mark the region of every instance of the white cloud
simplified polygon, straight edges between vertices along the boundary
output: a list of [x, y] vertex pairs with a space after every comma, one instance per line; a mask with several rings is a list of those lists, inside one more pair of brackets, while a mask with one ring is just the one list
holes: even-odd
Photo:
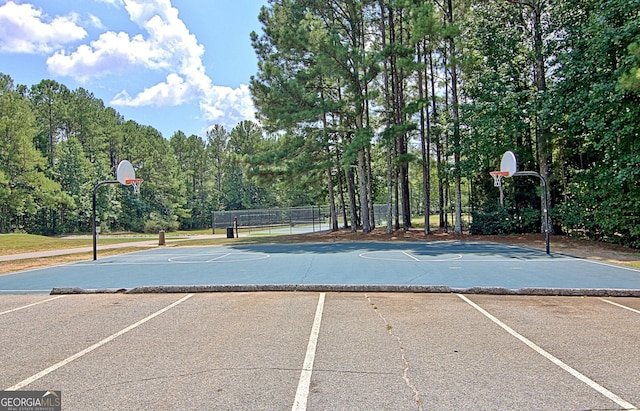
[[205, 121], [216, 122], [225, 119], [228, 124], [224, 126], [235, 126], [235, 124], [243, 120], [254, 120], [255, 112], [248, 85], [240, 85], [240, 87], [235, 89], [230, 87], [218, 86], [212, 86], [208, 91], [206, 96], [200, 102], [200, 107], [204, 114]]
[[123, 0], [94, 0], [100, 3], [104, 3], [115, 7], [118, 7], [123, 5]]
[[50, 54], [46, 61], [49, 72], [54, 75], [71, 77], [81, 82], [114, 74], [151, 71], [165, 75], [163, 82], [145, 85], [142, 91], [122, 90], [109, 103], [114, 106], [138, 107], [149, 106], [174, 106], [197, 101], [201, 111], [201, 118], [208, 122], [216, 122], [231, 127], [241, 120], [254, 119], [254, 110], [248, 86], [244, 85], [234, 88], [213, 85], [202, 60], [205, 50], [179, 16], [179, 10], [173, 7], [170, 0], [97, 0], [127, 12], [131, 21], [140, 28], [140, 33], [105, 31], [93, 40], [70, 49], [63, 48], [64, 44], [81, 40], [87, 36], [87, 31], [78, 25], [82, 20], [87, 27], [105, 29], [99, 16], [88, 14], [84, 19], [76, 13], [50, 19], [41, 11], [28, 4], [17, 5], [12, 0], [0, 7], [0, 51], [8, 50], [24, 53], [40, 52]]
[[119, 106], [170, 106], [182, 104], [190, 100], [189, 95], [192, 94], [191, 86], [184, 81], [178, 74], [172, 73], [167, 76], [166, 81], [145, 89], [132, 99], [125, 89], [113, 98], [111, 104]]
[[170, 56], [169, 52], [159, 49], [139, 35], [130, 38], [128, 34], [123, 32], [118, 33], [107, 32], [102, 34], [99, 38], [88, 45], [81, 45], [73, 52], [68, 54], [64, 51], [60, 51], [51, 56], [47, 60], [49, 71], [57, 75], [70, 76], [83, 81], [91, 77], [98, 77], [105, 74], [124, 71], [140, 65], [150, 69], [156, 69], [169, 68], [169, 64], [166, 60]]
[[86, 30], [76, 24], [77, 14], [64, 17], [60, 16], [50, 19], [39, 10], [28, 4], [18, 4], [10, 1], [0, 7], [0, 51], [6, 52], [35, 54], [40, 53], [49, 53], [67, 43], [80, 40], [87, 35]]
[[92, 14], [89, 14], [89, 19], [90, 25], [98, 29], [105, 29], [105, 27], [99, 17]]
[[179, 17], [177, 9], [173, 8], [168, 0], [145, 1], [125, 0], [125, 8], [129, 12], [131, 20], [147, 31], [148, 35], [147, 42], [153, 45], [151, 49], [160, 50], [168, 54], [164, 61], [176, 69], [176, 73], [170, 73], [164, 81], [147, 88], [133, 97], [125, 90], [119, 93], [110, 103], [116, 106], [160, 106], [177, 105], [197, 99], [205, 121], [226, 123], [225, 126], [234, 126], [237, 122], [247, 119], [254, 120], [254, 109], [248, 86], [242, 85], [237, 89], [213, 85], [211, 80], [207, 75], [202, 60], [204, 49]]

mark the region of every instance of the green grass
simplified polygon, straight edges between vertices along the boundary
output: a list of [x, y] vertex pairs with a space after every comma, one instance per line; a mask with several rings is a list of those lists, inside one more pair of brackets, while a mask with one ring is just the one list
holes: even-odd
[[[180, 236], [191, 235], [207, 235], [212, 234], [212, 232], [211, 228], [204, 228], [206, 229], [192, 230], [180, 230], [173, 232], [167, 233], [167, 234]], [[219, 234], [227, 232], [225, 231], [227, 230], [223, 231], [223, 229], [220, 229], [216, 230], [216, 234]]]
[[624, 262], [623, 265], [633, 268], [638, 269], [640, 270], [640, 261], [631, 261], [629, 262]]
[[[0, 234], [0, 255], [6, 255], [32, 252], [74, 248], [92, 246], [92, 236], [73, 238], [68, 238], [52, 237], [28, 234], [15, 234]], [[112, 244], [155, 239], [158, 237], [107, 237], [101, 236], [99, 239], [99, 244]]]
[[[90, 260], [92, 257], [92, 252], [84, 252], [82, 253], [78, 253], [66, 255], [38, 258], [26, 259], [7, 261], [0, 264], [0, 275], [8, 273], [37, 268], [69, 263], [73, 262]], [[105, 250], [101, 250], [99, 254], [99, 258], [114, 255], [134, 252], [144, 250], [147, 248], [131, 247], [122, 248]]]
[[[63, 237], [56, 237], [27, 234], [12, 234], [0, 234], [0, 255], [7, 255], [33, 252], [86, 247], [92, 246], [92, 239], [91, 235]], [[235, 243], [260, 243], [271, 242], [276, 235], [261, 235], [253, 235], [249, 240], [245, 237], [238, 239], [229, 239], [223, 238], [209, 239], [187, 240], [176, 242], [170, 245], [182, 245], [186, 246], [203, 245], [221, 245]], [[154, 234], [120, 233], [114, 233], [107, 235], [99, 235], [98, 240], [98, 245], [115, 244], [151, 240], [157, 240], [158, 236]], [[211, 229], [181, 231], [166, 233], [167, 242], [189, 236], [211, 234]], [[222, 234], [222, 230], [216, 230], [218, 234]], [[256, 237], [262, 238], [257, 241]]]

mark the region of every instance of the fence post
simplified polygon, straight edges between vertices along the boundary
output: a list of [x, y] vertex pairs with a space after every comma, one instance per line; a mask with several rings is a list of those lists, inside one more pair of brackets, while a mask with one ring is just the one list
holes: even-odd
[[238, 222], [238, 218], [236, 216], [234, 219], [234, 225], [236, 234], [236, 238], [239, 238]]

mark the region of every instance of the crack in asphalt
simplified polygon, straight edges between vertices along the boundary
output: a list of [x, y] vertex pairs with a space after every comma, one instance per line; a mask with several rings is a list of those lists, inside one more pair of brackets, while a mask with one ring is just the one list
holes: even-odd
[[[118, 381], [110, 384], [106, 384], [95, 386], [81, 392], [86, 393], [106, 388], [145, 382], [179, 378], [185, 378], [222, 371], [275, 371], [300, 372], [298, 368], [275, 367], [223, 367], [219, 368], [213, 368], [185, 373], [169, 374], [143, 378]], [[313, 372], [323, 373], [344, 374], [375, 375], [393, 375], [396, 373], [386, 372], [379, 372], [327, 369], [318, 369]]]
[[222, 371], [286, 371], [299, 372], [299, 369], [294, 368], [274, 367], [223, 367], [219, 368], [213, 368], [185, 373], [169, 374], [133, 379], [119, 381], [109, 384], [98, 385], [83, 391], [84, 392], [89, 392], [109, 387], [114, 387], [136, 383], [169, 379], [190, 377]]
[[304, 273], [300, 282], [300, 284], [305, 284], [307, 277], [313, 265], [313, 261], [315, 260], [315, 257], [312, 256], [308, 264], [307, 268]]
[[393, 328], [378, 308], [372, 301], [370, 297], [365, 292], [365, 297], [370, 305], [385, 324], [388, 334], [395, 339], [398, 345], [403, 363], [402, 377], [407, 387], [411, 389], [413, 393], [413, 399], [416, 403], [418, 407], [418, 410], [423, 411], [423, 403], [419, 391], [409, 376], [410, 364], [405, 354], [406, 352], [401, 338], [393, 332]]

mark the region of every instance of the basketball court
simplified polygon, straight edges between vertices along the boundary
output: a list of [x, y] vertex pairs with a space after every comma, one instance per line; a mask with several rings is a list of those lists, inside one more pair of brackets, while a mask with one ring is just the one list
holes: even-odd
[[[637, 410], [640, 402], [638, 341], [640, 337], [640, 297], [640, 276], [640, 271], [549, 252], [529, 248], [487, 242], [453, 241], [304, 243], [192, 247], [164, 247], [96, 259], [94, 223], [94, 260], [0, 275], [1, 383], [4, 391], [41, 390], [61, 392], [63, 409], [239, 409], [290, 410], [379, 409], [412, 410], [448, 409]], [[140, 185], [134, 174], [119, 172], [119, 181], [101, 183]], [[510, 177], [504, 169], [493, 178]]]
[[632, 295], [640, 289], [640, 271], [628, 268], [527, 248], [487, 242], [435, 241], [431, 242], [362, 242], [314, 243], [160, 248], [63, 265], [21, 272], [0, 276], [0, 293], [49, 293], [56, 288], [56, 293], [90, 291], [117, 291], [146, 292], [230, 290], [232, 286], [249, 290], [272, 289], [291, 290], [326, 290], [433, 291], [470, 290], [488, 293], [551, 293], [559, 289], [585, 295], [616, 291], [620, 295]]
[[[348, 290], [468, 292], [497, 293], [600, 295], [637, 295], [640, 289], [640, 271], [632, 269], [551, 253], [549, 243], [550, 221], [545, 207], [540, 211], [546, 237], [546, 252], [527, 248], [494, 243], [462, 241], [396, 242], [352, 242], [160, 248], [134, 253], [97, 259], [97, 241], [98, 227], [96, 223], [95, 200], [97, 189], [106, 184], [131, 185], [138, 194], [143, 179], [136, 179], [134, 167], [124, 159], [117, 167], [116, 180], [99, 182], [93, 190], [93, 260], [0, 276], [0, 294], [24, 293], [137, 292], [186, 292], [240, 290]], [[519, 171], [515, 154], [507, 150], [502, 157], [500, 171], [491, 172], [495, 185], [502, 191], [502, 179], [520, 176], [537, 176], [542, 182], [542, 203], [546, 204], [547, 183], [544, 177], [533, 171]]]

